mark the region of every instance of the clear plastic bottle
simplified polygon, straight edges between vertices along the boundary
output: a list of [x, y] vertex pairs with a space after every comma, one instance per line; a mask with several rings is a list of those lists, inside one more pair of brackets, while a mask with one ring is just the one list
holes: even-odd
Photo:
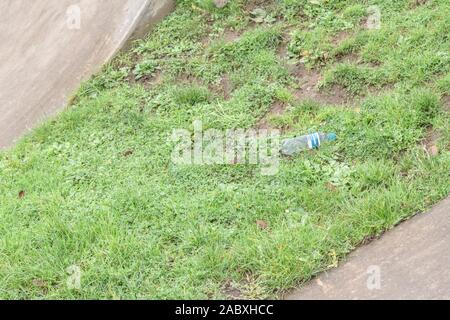
[[337, 137], [335, 133], [329, 133], [327, 134], [318, 132], [311, 134], [302, 136], [284, 140], [281, 147], [281, 153], [287, 156], [291, 156], [301, 151], [311, 149], [315, 149], [319, 148], [322, 143], [329, 141], [335, 141]]

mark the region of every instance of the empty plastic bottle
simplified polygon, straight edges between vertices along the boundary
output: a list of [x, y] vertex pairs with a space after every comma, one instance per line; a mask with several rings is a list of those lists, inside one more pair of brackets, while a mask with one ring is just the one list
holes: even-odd
[[335, 141], [337, 137], [335, 133], [330, 133], [326, 134], [317, 132], [312, 134], [302, 136], [284, 140], [281, 147], [281, 152], [283, 155], [290, 156], [307, 149], [315, 149], [319, 148], [321, 144], [327, 141]]

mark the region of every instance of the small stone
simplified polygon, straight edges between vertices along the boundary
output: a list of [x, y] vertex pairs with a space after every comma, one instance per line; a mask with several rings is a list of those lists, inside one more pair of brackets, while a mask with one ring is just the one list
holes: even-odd
[[439, 154], [439, 150], [437, 146], [434, 145], [430, 147], [429, 152], [431, 156], [437, 156]]

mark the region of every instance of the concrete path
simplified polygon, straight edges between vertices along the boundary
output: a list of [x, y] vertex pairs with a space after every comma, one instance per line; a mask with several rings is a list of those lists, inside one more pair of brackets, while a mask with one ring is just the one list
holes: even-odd
[[175, 0], [43, 0], [39, 1], [21, 0], [0, 0], [0, 149], [9, 146], [28, 129], [37, 125], [40, 121], [64, 107], [70, 97], [78, 87], [80, 82], [95, 72], [131, 39], [145, 32], [173, 8]]
[[428, 213], [419, 215], [401, 224], [387, 233], [380, 239], [358, 249], [350, 255], [347, 261], [338, 268], [322, 274], [305, 286], [285, 297], [290, 300], [297, 299], [418, 299], [450, 299], [450, 198], [447, 198]]

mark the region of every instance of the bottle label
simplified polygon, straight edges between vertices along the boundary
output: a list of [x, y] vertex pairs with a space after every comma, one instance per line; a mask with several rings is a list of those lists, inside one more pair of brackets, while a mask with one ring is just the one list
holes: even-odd
[[318, 148], [321, 144], [320, 136], [319, 133], [313, 133], [315, 134], [308, 135], [308, 146], [310, 149], [314, 149]]

